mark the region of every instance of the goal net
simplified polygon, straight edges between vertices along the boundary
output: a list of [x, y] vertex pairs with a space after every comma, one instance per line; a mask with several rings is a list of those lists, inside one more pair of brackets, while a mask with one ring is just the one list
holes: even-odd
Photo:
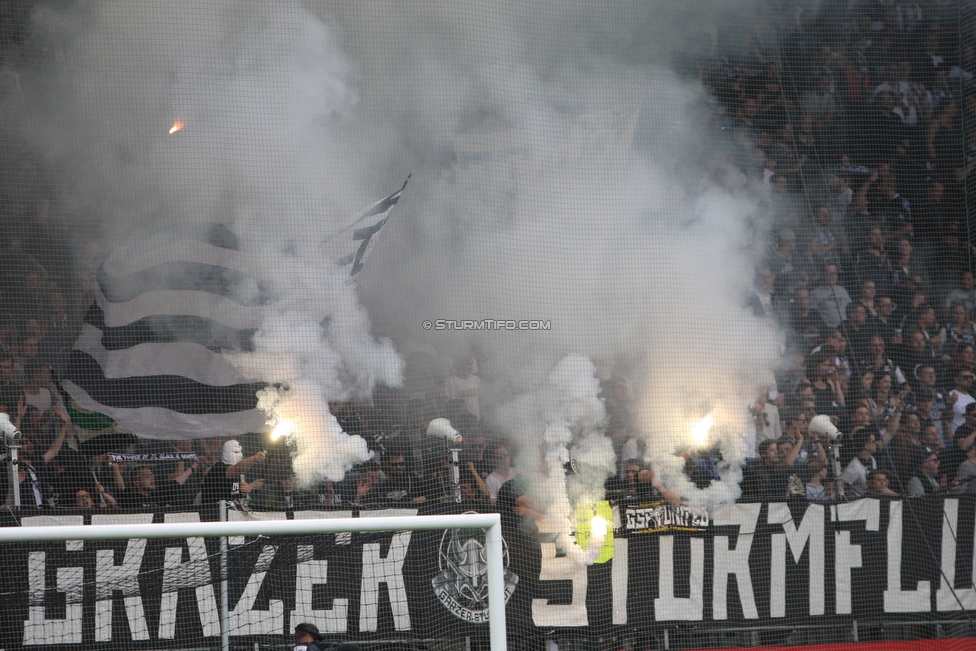
[[[482, 651], [506, 646], [519, 651], [640, 651], [788, 645], [821, 651], [856, 642], [921, 643], [912, 651], [971, 651], [976, 633], [976, 0], [139, 0], [0, 0], [0, 428], [24, 463], [0, 466], [0, 650], [287, 649], [297, 624], [316, 626], [325, 644]], [[420, 530], [423, 516], [454, 516], [498, 511], [504, 545], [471, 523]], [[209, 506], [232, 496], [250, 501], [222, 522]]]
[[[295, 626], [310, 625], [320, 633], [319, 645], [354, 642], [362, 648], [388, 648], [395, 643], [408, 647], [464, 648], [506, 649], [504, 600], [512, 594], [505, 582], [512, 582], [498, 514], [415, 515], [416, 511], [386, 510], [351, 518], [349, 513], [304, 511], [291, 520], [232, 512], [226, 522], [201, 522], [197, 513], [168, 513], [163, 523], [151, 524], [152, 514], [93, 515], [91, 527], [75, 516], [22, 517], [19, 527], [0, 528], [0, 547], [4, 555], [3, 648], [103, 648], [284, 648], [294, 641]], [[452, 607], [439, 613], [430, 608], [438, 598]]]

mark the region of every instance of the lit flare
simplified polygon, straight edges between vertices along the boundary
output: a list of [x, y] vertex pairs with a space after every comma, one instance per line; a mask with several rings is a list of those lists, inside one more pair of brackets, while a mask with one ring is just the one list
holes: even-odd
[[608, 527], [607, 521], [602, 517], [598, 516], [594, 516], [590, 522], [591, 532], [591, 539], [598, 540], [602, 540], [606, 538]]
[[281, 419], [277, 424], [273, 430], [271, 436], [272, 441], [275, 441], [282, 437], [286, 437], [292, 435], [297, 429], [295, 422], [288, 419]]
[[708, 439], [708, 434], [710, 429], [714, 423], [714, 419], [709, 415], [692, 425], [691, 430], [691, 436], [696, 445], [705, 445]]
[[179, 131], [184, 127], [184, 122], [177, 120], [172, 126], [169, 130], [169, 134], [171, 135]]

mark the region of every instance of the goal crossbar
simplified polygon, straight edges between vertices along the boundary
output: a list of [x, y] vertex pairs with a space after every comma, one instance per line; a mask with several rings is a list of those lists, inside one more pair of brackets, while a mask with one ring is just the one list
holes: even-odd
[[307, 535], [348, 532], [376, 532], [416, 530], [478, 529], [486, 531], [487, 568], [490, 643], [492, 651], [506, 651], [503, 546], [500, 515], [496, 513], [477, 514], [476, 513], [442, 515], [306, 519], [294, 520], [202, 522], [139, 524], [0, 527], [0, 543], [53, 542], [84, 540], [112, 540], [187, 538], [195, 537], [220, 538], [237, 536]]

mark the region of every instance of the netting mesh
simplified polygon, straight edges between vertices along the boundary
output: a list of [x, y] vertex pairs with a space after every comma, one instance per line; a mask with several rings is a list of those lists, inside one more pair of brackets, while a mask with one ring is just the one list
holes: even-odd
[[[798, 0], [512, 3], [282, 1], [90, 2], [0, 1], [0, 480], [5, 526], [216, 520], [218, 501], [230, 501], [232, 519], [496, 511], [503, 516], [510, 649], [656, 649], [884, 642], [907, 649], [970, 647], [976, 601], [973, 496], [976, 492], [976, 294], [972, 224], [976, 111], [976, 5], [968, 0]], [[320, 646], [488, 648], [484, 535], [474, 530], [231, 540], [224, 616], [218, 540], [95, 542], [4, 547], [0, 648], [219, 648], [221, 620], [234, 648], [286, 648], [303, 622], [321, 632]]]

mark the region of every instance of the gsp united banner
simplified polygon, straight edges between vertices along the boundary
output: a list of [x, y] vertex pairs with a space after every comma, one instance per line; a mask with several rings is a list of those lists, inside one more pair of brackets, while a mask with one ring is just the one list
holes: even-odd
[[[649, 630], [687, 622], [706, 627], [818, 624], [829, 626], [854, 618], [881, 620], [963, 619], [976, 608], [974, 573], [974, 504], [971, 498], [869, 499], [831, 506], [804, 503], [732, 504], [713, 509], [709, 522], [693, 511], [657, 516], [644, 506], [618, 506], [611, 560], [587, 566], [577, 563], [557, 536], [531, 532], [511, 521], [505, 525], [507, 617], [511, 631], [527, 640], [560, 627], [606, 631], [615, 626]], [[326, 535], [294, 539], [229, 539], [229, 632], [240, 644], [281, 639], [298, 622], [312, 622], [335, 639], [488, 635], [483, 534], [474, 530]], [[178, 539], [48, 543], [3, 548], [3, 585], [0, 606], [0, 647], [120, 648], [212, 645], [219, 634], [220, 566], [216, 540]], [[167, 522], [213, 519], [210, 513], [34, 513], [2, 522], [9, 526]], [[247, 513], [248, 518], [351, 517], [355, 512]], [[416, 510], [392, 509], [357, 513], [361, 517], [415, 514]], [[671, 523], [655, 532], [651, 525]], [[424, 514], [444, 507], [432, 504]]]

